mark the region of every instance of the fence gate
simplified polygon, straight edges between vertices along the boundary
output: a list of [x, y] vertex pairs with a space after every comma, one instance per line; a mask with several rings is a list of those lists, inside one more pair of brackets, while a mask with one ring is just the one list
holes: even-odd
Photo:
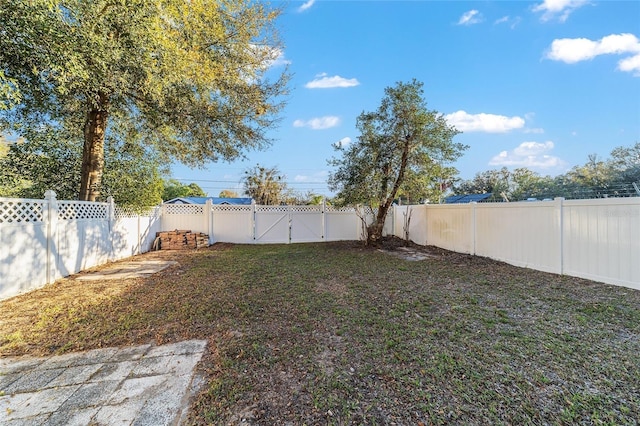
[[264, 206], [260, 205], [255, 207], [255, 228], [254, 241], [257, 243], [289, 243], [290, 239], [290, 218], [288, 206]]
[[290, 206], [290, 242], [294, 243], [303, 242], [319, 242], [324, 241], [324, 214], [322, 205], [312, 205], [310, 206]]

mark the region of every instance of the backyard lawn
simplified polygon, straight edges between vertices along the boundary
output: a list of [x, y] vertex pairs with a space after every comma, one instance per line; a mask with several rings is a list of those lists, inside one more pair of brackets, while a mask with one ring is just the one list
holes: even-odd
[[196, 251], [153, 252], [141, 257], [174, 260], [179, 263], [149, 278], [95, 282], [68, 278], [41, 289], [0, 303], [0, 356], [60, 353], [102, 347], [153, 342], [160, 344], [196, 338], [209, 340], [208, 353], [198, 369], [207, 379], [190, 413], [191, 424], [365, 424], [369, 425], [490, 424], [636, 424], [640, 415], [640, 291], [519, 268], [486, 259], [453, 253], [431, 247], [421, 249], [428, 258], [413, 262], [354, 242], [281, 245], [217, 245]]

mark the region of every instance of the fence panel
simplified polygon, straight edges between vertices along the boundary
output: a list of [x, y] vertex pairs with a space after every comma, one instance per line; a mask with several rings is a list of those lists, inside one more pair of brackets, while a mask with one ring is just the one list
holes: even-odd
[[138, 237], [139, 220], [137, 215], [133, 216], [121, 213], [116, 213], [111, 232], [112, 254], [111, 260], [115, 260], [125, 258], [139, 253], [140, 245]]
[[593, 280], [640, 289], [640, 197], [627, 198], [586, 200], [569, 200], [564, 202], [563, 233], [563, 247], [564, 273]]
[[109, 231], [109, 225], [107, 220], [66, 220], [58, 222], [56, 240], [57, 263], [55, 280], [78, 272], [82, 270], [106, 263], [110, 260], [111, 245]]
[[290, 206], [289, 210], [290, 214], [291, 237], [290, 242], [294, 243], [305, 242], [320, 242], [324, 241], [324, 226], [323, 221], [324, 219], [323, 206]]
[[55, 279], [70, 275], [85, 269], [108, 262], [111, 250], [111, 243], [109, 229], [109, 204], [83, 201], [58, 201], [58, 219], [55, 238], [57, 259]]
[[328, 241], [355, 240], [361, 239], [361, 223], [360, 219], [356, 214], [354, 208], [336, 208], [327, 206], [325, 210], [325, 240]]
[[116, 207], [111, 229], [111, 241], [112, 247], [111, 260], [116, 260], [121, 259], [149, 251], [152, 249], [157, 232], [161, 230], [160, 221], [160, 207], [155, 208], [143, 215], [138, 215], [137, 213]]
[[405, 226], [408, 224], [408, 238], [416, 244], [427, 245], [427, 209], [425, 205], [409, 205], [407, 206], [395, 206], [391, 212], [393, 216], [390, 219], [393, 224], [393, 233], [391, 234], [403, 239], [407, 238]]
[[542, 202], [481, 203], [476, 205], [476, 213], [475, 254], [488, 257], [522, 267], [526, 267], [548, 272], [561, 273], [561, 200]]
[[429, 205], [425, 206], [427, 210], [426, 215], [426, 231], [427, 235], [426, 244], [437, 246], [445, 249], [462, 253], [474, 254], [474, 219], [473, 212], [474, 204], [451, 204], [447, 205]]
[[162, 209], [161, 226], [163, 231], [184, 230], [188, 230], [194, 232], [209, 233], [209, 224], [210, 218], [205, 213], [205, 206], [192, 204], [163, 204]]
[[146, 214], [138, 216], [139, 228], [139, 234], [140, 248], [138, 254], [147, 252], [153, 250], [153, 244], [156, 238], [156, 233], [162, 230], [161, 225], [161, 207], [159, 206], [154, 208]]
[[19, 199], [0, 198], [0, 300], [45, 285], [47, 281], [48, 266], [47, 261], [47, 219], [48, 203], [43, 200]]
[[259, 243], [289, 243], [290, 239], [290, 231], [289, 210], [288, 206], [264, 206], [260, 205], [255, 207], [255, 231], [254, 242]]
[[226, 242], [244, 244], [253, 243], [253, 227], [254, 207], [245, 205], [213, 205], [211, 209], [212, 219], [212, 230], [210, 236], [210, 243], [221, 242]]

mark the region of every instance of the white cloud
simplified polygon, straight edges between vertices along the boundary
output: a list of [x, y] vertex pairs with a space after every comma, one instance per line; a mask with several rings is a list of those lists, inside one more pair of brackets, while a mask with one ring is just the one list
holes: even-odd
[[337, 142], [336, 141], [335, 146], [342, 148], [343, 148], [349, 145], [352, 141], [353, 140], [349, 137], [344, 137]]
[[488, 165], [495, 166], [503, 166], [522, 167], [544, 169], [564, 167], [566, 163], [558, 157], [548, 154], [554, 149], [554, 144], [551, 140], [542, 143], [534, 142], [524, 142], [514, 149], [510, 151], [502, 151], [491, 159]]
[[272, 49], [273, 53], [273, 55], [270, 62], [269, 61], [269, 66], [272, 67], [278, 66], [287, 65], [291, 63], [291, 61], [285, 58], [285, 56], [284, 52], [280, 49]]
[[479, 23], [483, 21], [482, 14], [477, 10], [472, 10], [465, 12], [460, 18], [457, 25], [471, 25]]
[[618, 62], [618, 70], [628, 72], [633, 72], [635, 76], [640, 76], [640, 54], [634, 55], [636, 56], [629, 57]]
[[551, 150], [554, 148], [554, 143], [551, 141], [547, 141], [543, 143], [533, 142], [525, 142], [521, 143], [518, 147], [513, 150], [513, 153], [518, 156], [522, 156], [539, 155]]
[[476, 132], [499, 133], [505, 133], [512, 130], [524, 127], [526, 121], [522, 118], [517, 116], [510, 117], [498, 115], [482, 113], [478, 114], [470, 114], [465, 111], [461, 110], [444, 116], [449, 124], [454, 126], [459, 130], [463, 132]]
[[520, 23], [521, 19], [519, 16], [514, 18], [512, 18], [509, 16], [505, 16], [501, 18], [500, 18], [495, 21], [494, 20], [494, 25], [504, 24], [508, 24], [511, 30], [512, 29], [513, 29]]
[[312, 176], [306, 175], [300, 175], [300, 174], [295, 176], [294, 179], [295, 182], [308, 182], [312, 183], [325, 182], [327, 178], [328, 174], [328, 171], [320, 171], [310, 175]]
[[614, 34], [607, 36], [595, 41], [584, 38], [577, 38], [573, 39], [567, 38], [554, 40], [545, 56], [549, 59], [571, 64], [595, 58], [596, 56], [608, 54], [631, 55], [623, 59], [618, 62], [618, 69], [627, 72], [633, 72], [637, 77], [640, 73], [640, 41], [635, 35], [627, 33], [621, 34]]
[[315, 79], [305, 84], [306, 88], [314, 89], [318, 88], [322, 89], [329, 88], [334, 88], [338, 87], [342, 88], [358, 86], [360, 83], [356, 78], [348, 79], [342, 77], [337, 75], [330, 77], [325, 73], [317, 75]]
[[304, 3], [297, 9], [299, 11], [297, 12], [302, 12], [312, 7], [315, 2], [315, 0], [309, 0]]
[[340, 124], [340, 118], [335, 116], [326, 116], [322, 117], [319, 117], [308, 120], [302, 120], [298, 119], [294, 121], [293, 126], [296, 127], [308, 127], [314, 130], [319, 130], [331, 128], [336, 126]]
[[640, 41], [634, 34], [615, 34], [604, 37], [598, 41], [594, 41], [584, 38], [568, 39], [557, 39], [552, 42], [550, 49], [546, 56], [550, 59], [562, 61], [568, 63], [574, 63], [586, 60], [590, 60], [599, 55], [606, 54], [615, 54], [636, 53], [640, 52]]
[[292, 62], [285, 58], [284, 52], [282, 49], [275, 47], [263, 45], [251, 44], [250, 47], [256, 57], [255, 59], [260, 62], [261, 62], [262, 66], [263, 71], [272, 67], [290, 64]]
[[498, 24], [505, 23], [509, 22], [510, 18], [509, 16], [504, 16], [504, 17], [497, 19], [494, 23], [494, 24]]
[[589, 0], [545, 0], [531, 9], [535, 12], [543, 12], [543, 13], [540, 19], [544, 22], [552, 20], [556, 18], [561, 22], [565, 22], [571, 13], [575, 10], [589, 3]]

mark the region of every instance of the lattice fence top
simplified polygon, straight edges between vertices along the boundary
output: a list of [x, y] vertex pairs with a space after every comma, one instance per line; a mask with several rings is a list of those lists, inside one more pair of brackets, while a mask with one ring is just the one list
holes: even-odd
[[254, 208], [250, 205], [234, 205], [224, 204], [220, 204], [218, 205], [212, 205], [212, 211], [223, 212], [251, 212]]
[[138, 216], [138, 213], [134, 211], [135, 210], [129, 208], [116, 206], [114, 212], [114, 216], [116, 219], [127, 218], [133, 218]]
[[363, 209], [365, 214], [368, 215], [377, 215], [378, 211], [378, 208], [364, 207]]
[[355, 209], [352, 207], [344, 207], [338, 208], [330, 206], [327, 206], [326, 208], [326, 212], [339, 213], [354, 213]]
[[290, 211], [293, 212], [299, 212], [318, 213], [322, 213], [322, 206], [318, 205], [296, 205], [294, 206], [290, 206]]
[[43, 222], [44, 218], [44, 202], [40, 200], [16, 199], [0, 199], [0, 223], [13, 223], [36, 222]]
[[108, 203], [80, 201], [58, 201], [58, 219], [63, 220], [99, 219], [107, 219]]
[[115, 206], [114, 217], [117, 219], [127, 218], [148, 217], [158, 217], [160, 213], [160, 209], [157, 207], [152, 208], [145, 212], [138, 212], [131, 208]]
[[289, 211], [289, 206], [281, 206], [261, 205], [257, 205], [255, 206], [256, 212], [264, 212], [281, 213], [285, 213]]
[[170, 215], [192, 215], [203, 214], [204, 206], [200, 205], [190, 204], [164, 204], [164, 213]]

